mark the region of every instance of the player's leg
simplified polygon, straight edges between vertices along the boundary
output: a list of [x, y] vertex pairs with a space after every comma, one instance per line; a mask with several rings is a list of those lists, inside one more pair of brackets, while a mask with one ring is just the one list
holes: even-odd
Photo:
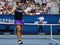
[[16, 25], [16, 26], [17, 33], [18, 43], [22, 44], [21, 39], [21, 37], [22, 25]]
[[41, 25], [39, 25], [39, 31], [37, 32], [43, 32], [43, 26]]

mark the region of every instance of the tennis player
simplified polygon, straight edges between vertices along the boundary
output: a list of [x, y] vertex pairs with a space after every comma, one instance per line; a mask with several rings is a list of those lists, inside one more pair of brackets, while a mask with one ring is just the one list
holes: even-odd
[[16, 8], [15, 8], [10, 12], [7, 13], [10, 14], [15, 13], [15, 17], [14, 15], [15, 20], [14, 23], [16, 27], [17, 33], [18, 42], [19, 44], [23, 44], [23, 42], [21, 40], [21, 33], [23, 26], [24, 23], [23, 18], [23, 12], [24, 12], [22, 8], [23, 2], [21, 0], [20, 2], [16, 2], [17, 6]]

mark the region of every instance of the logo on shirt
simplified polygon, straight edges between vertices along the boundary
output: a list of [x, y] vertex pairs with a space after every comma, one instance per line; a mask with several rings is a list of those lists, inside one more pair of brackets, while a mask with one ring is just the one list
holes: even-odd
[[15, 10], [18, 12], [24, 12], [21, 10]]

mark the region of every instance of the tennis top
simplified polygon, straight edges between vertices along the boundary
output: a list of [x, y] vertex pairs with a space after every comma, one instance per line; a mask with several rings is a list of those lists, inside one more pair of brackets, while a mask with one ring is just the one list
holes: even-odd
[[23, 11], [21, 7], [20, 8], [16, 7], [15, 14], [15, 18], [14, 16], [15, 20], [22, 20], [23, 16]]

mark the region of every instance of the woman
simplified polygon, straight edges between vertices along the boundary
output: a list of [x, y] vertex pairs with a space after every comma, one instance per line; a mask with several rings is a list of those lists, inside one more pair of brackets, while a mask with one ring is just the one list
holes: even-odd
[[15, 13], [15, 19], [14, 23], [16, 26], [17, 33], [18, 43], [20, 44], [24, 43], [21, 41], [21, 35], [22, 27], [24, 23], [22, 17], [23, 19], [23, 12], [24, 12], [22, 8], [22, 6], [23, 2], [16, 2], [17, 6], [18, 7], [14, 8], [11, 12], [8, 12], [8, 14]]

